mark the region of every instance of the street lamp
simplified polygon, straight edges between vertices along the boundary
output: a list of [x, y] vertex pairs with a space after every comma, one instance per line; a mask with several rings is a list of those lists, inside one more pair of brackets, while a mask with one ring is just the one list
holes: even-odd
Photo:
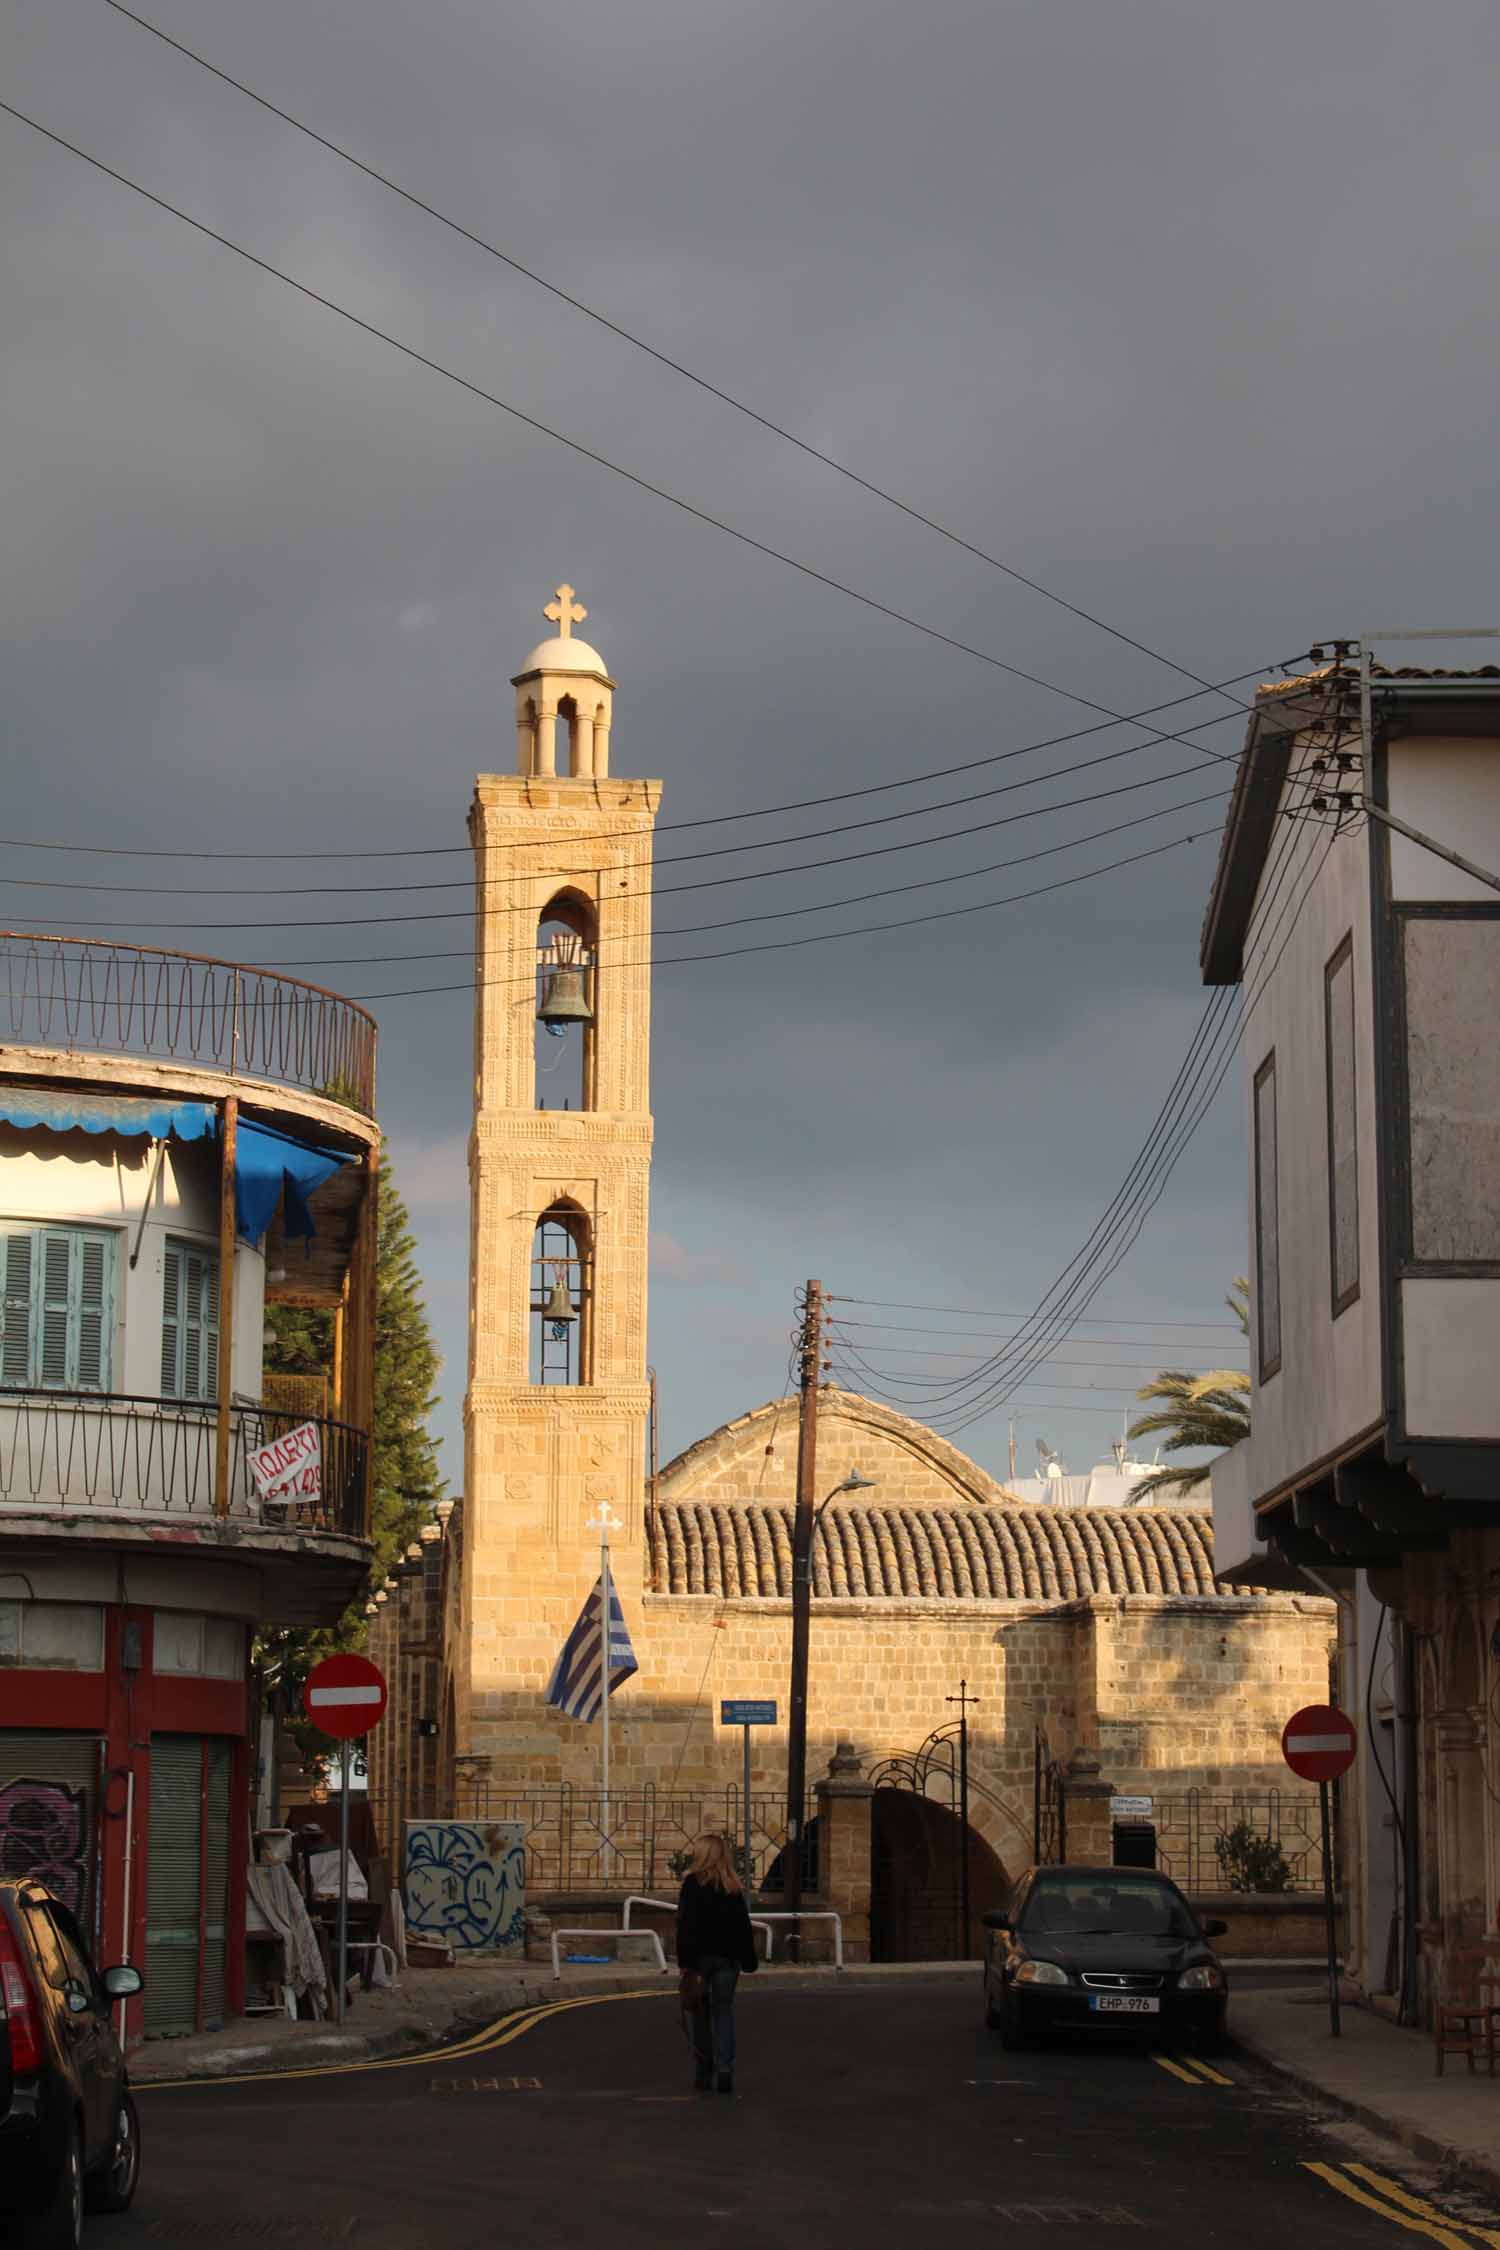
[[811, 1555], [814, 1530], [829, 1502], [841, 1495], [874, 1488], [876, 1482], [854, 1468], [813, 1508], [799, 1499], [794, 1521], [792, 1581], [792, 1643], [788, 1730], [788, 1791], [787, 1844], [784, 1859], [784, 1908], [789, 1914], [799, 1913], [802, 1891], [803, 1840], [802, 1821], [806, 1791], [807, 1685], [811, 1590]]

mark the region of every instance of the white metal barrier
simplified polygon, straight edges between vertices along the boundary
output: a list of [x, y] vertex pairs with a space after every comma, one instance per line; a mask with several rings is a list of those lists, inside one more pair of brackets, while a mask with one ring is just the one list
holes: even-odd
[[554, 1980], [560, 1980], [562, 1972], [558, 1942], [563, 1938], [599, 1940], [608, 1939], [616, 1940], [626, 1935], [646, 1940], [653, 1949], [658, 1967], [664, 1976], [669, 1972], [659, 1936], [654, 1931], [642, 1929], [632, 1931], [627, 1927], [571, 1928], [553, 1929], [551, 1936], [551, 1954]]
[[834, 1910], [807, 1910], [799, 1913], [779, 1912], [765, 1914], [760, 1918], [768, 1922], [788, 1922], [799, 1923], [817, 1920], [829, 1920], [834, 1926], [835, 1969], [842, 1971], [845, 1965], [844, 1959], [841, 1916]]
[[[631, 1893], [624, 1902], [623, 1929], [628, 1933], [631, 1929], [631, 1909], [635, 1906], [645, 1906], [676, 1915], [675, 1903]], [[768, 1962], [773, 1958], [774, 1933], [771, 1927], [771, 1917], [764, 1914], [751, 1914], [750, 1919], [752, 1928], [760, 1929], [764, 1934], [766, 1945], [765, 1957]]]

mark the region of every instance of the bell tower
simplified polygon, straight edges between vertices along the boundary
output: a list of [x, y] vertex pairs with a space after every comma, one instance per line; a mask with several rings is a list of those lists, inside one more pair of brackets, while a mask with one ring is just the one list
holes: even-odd
[[[588, 615], [565, 584], [543, 611], [557, 631], [533, 650], [515, 676], [516, 774], [478, 776], [469, 821], [475, 864], [475, 1078], [470, 1163], [470, 1333], [465, 1445], [462, 1666], [455, 1680], [458, 1753], [486, 1760], [495, 1783], [596, 1779], [592, 1732], [554, 1715], [542, 1700], [554, 1662], [598, 1573], [597, 1536], [587, 1528], [606, 1499], [623, 1523], [611, 1552], [616, 1586], [632, 1614], [642, 1592], [648, 1227], [651, 854], [661, 783], [610, 776], [614, 684], [599, 653], [573, 631]], [[628, 1729], [616, 1735], [628, 1766]]]

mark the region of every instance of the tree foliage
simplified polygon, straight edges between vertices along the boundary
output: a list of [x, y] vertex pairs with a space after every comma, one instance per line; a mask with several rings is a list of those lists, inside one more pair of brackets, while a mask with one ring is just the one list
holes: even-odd
[[[1218, 1453], [1242, 1441], [1250, 1429], [1250, 1376], [1239, 1369], [1216, 1369], [1200, 1374], [1168, 1368], [1136, 1393], [1151, 1409], [1130, 1424], [1130, 1439], [1161, 1436], [1163, 1452], [1172, 1454], [1209, 1449]], [[1164, 1467], [1139, 1481], [1134, 1492], [1141, 1499], [1172, 1491], [1186, 1494], [1207, 1484], [1210, 1465], [1200, 1463], [1182, 1467]], [[1248, 1281], [1238, 1276], [1225, 1301], [1248, 1336]]]
[[[433, 1388], [442, 1364], [431, 1335], [408, 1212], [394, 1182], [388, 1154], [382, 1149], [379, 1187], [373, 1401], [371, 1534], [374, 1548], [369, 1581], [333, 1628], [273, 1631], [262, 1638], [260, 1657], [267, 1686], [276, 1690], [305, 1750], [327, 1749], [327, 1737], [296, 1718], [305, 1673], [328, 1652], [362, 1648], [367, 1632], [366, 1604], [446, 1489], [428, 1424], [438, 1401]], [[333, 1318], [329, 1312], [287, 1305], [267, 1305], [266, 1373], [330, 1374], [333, 1360]]]

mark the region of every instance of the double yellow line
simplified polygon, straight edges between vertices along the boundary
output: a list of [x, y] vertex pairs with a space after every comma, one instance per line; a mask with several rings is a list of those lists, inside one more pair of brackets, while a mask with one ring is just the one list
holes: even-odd
[[1228, 2087], [1236, 2082], [1198, 2058], [1174, 2057], [1153, 2053], [1152, 2060], [1167, 2073], [1188, 2084], [1198, 2086], [1207, 2084]]
[[1401, 2229], [1425, 2236], [1448, 2250], [1472, 2250], [1476, 2241], [1500, 2250], [1500, 2230], [1450, 2216], [1394, 2180], [1359, 2162], [1340, 2166], [1321, 2162], [1306, 2162], [1303, 2167], [1350, 2200], [1383, 2217]]
[[653, 1986], [541, 2003], [501, 2017], [463, 2040], [398, 2056], [350, 2062], [303, 2065], [287, 2069], [168, 2081], [144, 2080], [132, 2087], [136, 2093], [253, 2084], [283, 2084], [311, 2079], [445, 2065], [498, 2050], [519, 2039], [540, 2023], [573, 2010], [661, 1996], [665, 1988]]

